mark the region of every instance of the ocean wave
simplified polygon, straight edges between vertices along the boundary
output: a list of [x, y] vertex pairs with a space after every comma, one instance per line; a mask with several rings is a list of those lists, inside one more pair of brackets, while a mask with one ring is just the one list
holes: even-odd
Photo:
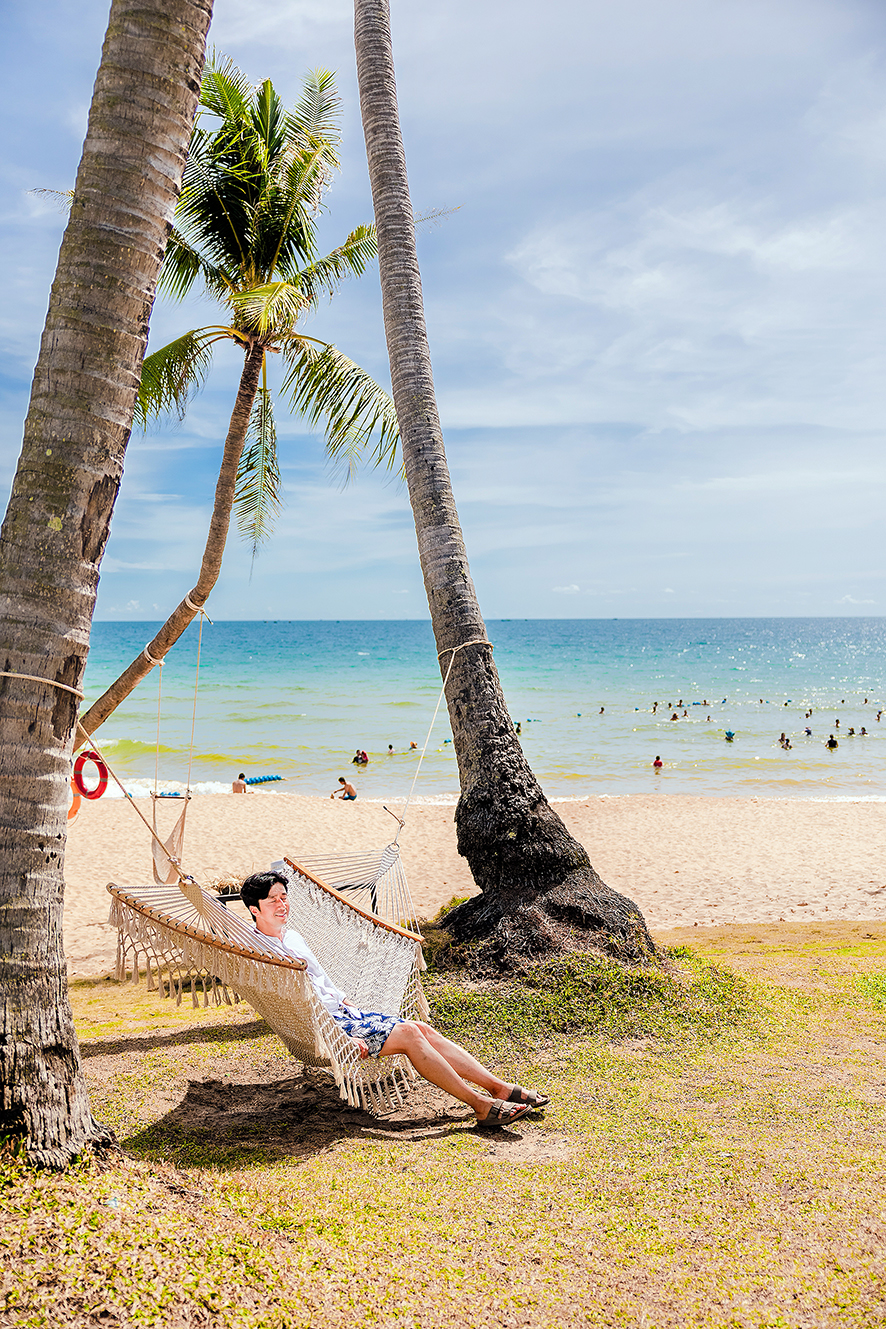
[[[126, 796], [136, 799], [148, 799], [154, 791], [153, 780], [141, 779], [125, 779]], [[222, 783], [213, 781], [199, 781], [191, 784], [191, 792], [196, 795], [205, 794], [231, 793], [231, 782]], [[174, 793], [185, 794], [187, 787], [185, 783], [164, 780], [158, 782], [158, 792], [166, 794]], [[110, 782], [104, 797], [121, 799], [125, 796], [116, 785]]]

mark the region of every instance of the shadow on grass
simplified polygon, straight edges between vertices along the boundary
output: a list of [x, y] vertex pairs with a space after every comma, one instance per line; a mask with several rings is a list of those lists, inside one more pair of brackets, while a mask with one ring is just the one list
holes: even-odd
[[140, 1158], [173, 1162], [182, 1167], [197, 1166], [236, 1168], [294, 1158], [305, 1158], [321, 1153], [342, 1140], [384, 1137], [410, 1141], [445, 1137], [455, 1131], [476, 1132], [473, 1114], [430, 1085], [420, 1081], [397, 1112], [378, 1118], [343, 1101], [330, 1075], [300, 1073], [282, 1080], [240, 1083], [210, 1079], [189, 1081], [184, 1099], [164, 1117], [121, 1142], [125, 1150]]
[[272, 1032], [264, 1020], [256, 1020], [247, 1024], [216, 1026], [192, 1027], [169, 1033], [143, 1036], [134, 1036], [128, 1039], [99, 1039], [80, 1043], [80, 1052], [83, 1059], [99, 1056], [121, 1055], [194, 1044], [239, 1042], [266, 1036]]

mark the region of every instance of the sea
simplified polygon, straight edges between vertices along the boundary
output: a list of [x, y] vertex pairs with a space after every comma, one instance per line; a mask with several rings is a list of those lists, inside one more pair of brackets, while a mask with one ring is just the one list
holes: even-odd
[[[486, 623], [504, 693], [529, 763], [549, 798], [567, 799], [649, 793], [842, 800], [886, 800], [886, 643], [886, 618], [820, 618], [501, 620]], [[228, 791], [236, 775], [283, 777], [253, 785], [256, 795], [330, 794], [342, 775], [353, 782], [360, 798], [401, 803], [414, 784], [415, 801], [455, 803], [459, 777], [444, 703], [432, 724], [441, 684], [431, 626], [425, 621], [205, 621], [201, 637], [197, 621], [96, 735], [97, 744], [128, 793], [136, 797], [191, 788], [196, 792]], [[95, 622], [85, 678], [87, 704], [101, 693], [154, 635], [159, 623]], [[357, 749], [368, 752], [368, 766], [351, 764]], [[112, 780], [109, 796], [121, 796]]]

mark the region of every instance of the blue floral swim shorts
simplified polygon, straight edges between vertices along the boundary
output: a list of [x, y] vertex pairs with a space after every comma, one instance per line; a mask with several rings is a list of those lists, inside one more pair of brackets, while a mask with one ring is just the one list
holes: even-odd
[[395, 1026], [404, 1021], [399, 1017], [375, 1012], [352, 1009], [348, 1011], [343, 1010], [332, 1017], [347, 1036], [356, 1039], [360, 1039], [366, 1043], [371, 1055], [378, 1056], [382, 1047]]

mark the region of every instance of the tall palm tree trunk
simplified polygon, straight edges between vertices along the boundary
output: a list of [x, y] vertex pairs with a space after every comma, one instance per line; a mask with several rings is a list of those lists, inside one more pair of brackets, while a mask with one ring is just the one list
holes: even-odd
[[259, 385], [264, 353], [261, 343], [253, 342], [248, 350], [225, 443], [210, 525], [198, 579], [194, 587], [176, 608], [152, 640], [127, 668], [89, 708], [81, 719], [81, 729], [92, 736], [140, 682], [166, 654], [187, 628], [208, 598], [219, 576], [233, 507], [239, 463], [247, 435], [253, 405]]
[[211, 0], [113, 0], [71, 212], [61, 249], [32, 389], [23, 447], [0, 539], [1, 672], [34, 675], [45, 683], [0, 676], [0, 1134], [19, 1140], [36, 1164], [61, 1169], [89, 1143], [110, 1138], [91, 1118], [68, 997], [62, 942], [63, 869], [71, 751], [77, 713], [76, 696], [54, 683], [79, 691], [87, 653], [97, 582], [132, 421], [156, 280], [171, 223], [199, 90]]
[[632, 902], [606, 886], [593, 869], [587, 855], [551, 809], [524, 756], [505, 703], [471, 576], [452, 491], [435, 397], [405, 160], [399, 124], [388, 0], [355, 0], [355, 38], [361, 107], [377, 229], [385, 329], [409, 495], [414, 514], [421, 565], [443, 677], [452, 663], [446, 694], [462, 790], [456, 813], [459, 852], [466, 857], [481, 894], [450, 912], [445, 927], [460, 940], [476, 942], [472, 962], [477, 973], [515, 967], [555, 950], [596, 946], [636, 959], [655, 952], [640, 911]]

